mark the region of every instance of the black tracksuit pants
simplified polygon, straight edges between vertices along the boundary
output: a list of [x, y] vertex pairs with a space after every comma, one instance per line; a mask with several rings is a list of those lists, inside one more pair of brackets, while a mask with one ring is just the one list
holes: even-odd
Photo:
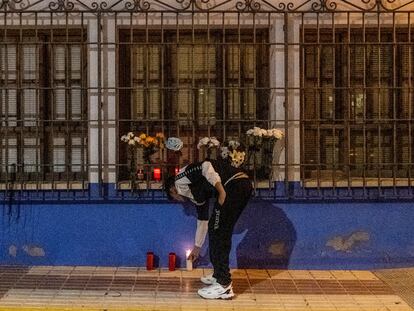
[[231, 240], [234, 227], [243, 210], [246, 206], [251, 196], [252, 188], [250, 180], [246, 178], [242, 178], [231, 181], [228, 185], [224, 187], [226, 191], [226, 198], [222, 207], [216, 202], [213, 213], [210, 218], [208, 227], [210, 259], [214, 269], [214, 273], [213, 275], [221, 285], [228, 285], [231, 281], [231, 276], [229, 266], [229, 256], [231, 249]]

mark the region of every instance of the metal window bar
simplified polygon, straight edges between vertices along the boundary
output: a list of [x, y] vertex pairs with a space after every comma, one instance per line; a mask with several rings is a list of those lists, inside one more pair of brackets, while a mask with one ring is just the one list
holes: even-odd
[[[413, 97], [412, 93], [411, 2], [395, 5], [389, 0], [377, 1], [371, 4], [361, 0], [345, 1], [297, 1], [289, 3], [258, 0], [254, 1], [190, 2], [153, 0], [142, 2], [129, 0], [101, 1], [92, 4], [82, 1], [27, 0], [22, 6], [18, 0], [0, 2], [2, 43], [5, 65], [1, 69], [1, 174], [0, 186], [7, 192], [11, 183], [21, 198], [29, 197], [26, 190], [33, 189], [39, 198], [44, 198], [42, 190], [49, 186], [58, 194], [51, 196], [58, 200], [90, 197], [94, 195], [91, 189], [97, 187], [97, 198], [107, 198], [108, 171], [115, 170], [117, 176], [115, 198], [133, 199], [137, 196], [153, 200], [159, 184], [151, 179], [154, 166], [165, 168], [202, 158], [195, 147], [199, 137], [216, 135], [222, 140], [235, 137], [245, 140], [245, 130], [256, 125], [264, 127], [283, 123], [285, 135], [282, 164], [266, 163], [261, 153], [246, 165], [254, 180], [256, 188], [266, 185], [267, 190], [257, 189], [256, 194], [268, 199], [336, 199], [371, 198], [412, 199], [413, 141], [412, 119]], [[119, 137], [130, 130], [154, 135], [157, 131], [184, 138], [185, 153], [173, 161], [167, 161], [175, 156], [165, 151], [160, 154], [160, 163], [149, 164], [145, 182], [138, 185], [139, 191], [126, 194], [120, 185], [125, 181], [134, 189], [135, 183], [129, 179], [128, 157], [123, 154], [126, 146], [119, 142]], [[25, 79], [23, 53], [32, 45], [38, 58], [38, 78], [32, 81]], [[106, 53], [112, 46], [115, 50], [116, 90], [107, 83]], [[65, 46], [65, 78], [59, 81], [55, 79], [55, 52], [59, 45]], [[133, 80], [137, 69], [132, 60], [134, 50], [143, 48], [143, 80]], [[80, 80], [71, 79], [72, 54], [74, 46], [80, 46]], [[17, 48], [16, 80], [10, 79], [8, 52], [13, 45]], [[272, 93], [283, 95], [285, 107], [269, 117], [269, 106], [276, 103]], [[360, 77], [356, 81], [352, 67], [358, 48], [362, 49]], [[268, 66], [283, 68], [283, 82], [270, 80]], [[65, 97], [65, 119], [57, 119], [55, 102]], [[17, 150], [16, 180], [10, 183], [10, 167], [14, 148]], [[35, 93], [32, 117], [25, 112], [25, 95]], [[113, 90], [117, 105], [115, 114], [109, 113], [107, 98]], [[283, 31], [270, 40], [270, 28], [282, 19]], [[15, 91], [19, 110], [14, 118], [11, 104], [6, 102]], [[276, 181], [262, 172], [283, 170], [283, 180]], [[137, 119], [132, 109], [138, 100], [142, 100], [143, 115]], [[64, 150], [64, 163], [54, 163], [53, 150]], [[80, 102], [81, 119], [72, 118], [76, 96]], [[81, 155], [81, 173], [76, 172], [79, 162], [74, 162], [78, 151]], [[65, 146], [54, 146], [53, 140], [64, 137]], [[80, 183], [81, 195], [70, 187], [75, 181]], [[87, 78], [90, 73], [96, 74], [95, 84], [89, 85]], [[108, 163], [107, 155], [115, 152], [116, 163]], [[283, 51], [276, 57], [268, 52], [273, 48]], [[184, 57], [188, 62], [186, 72], [182, 71]], [[103, 27], [112, 18], [114, 27]], [[108, 39], [108, 31], [113, 32], [115, 41]], [[294, 160], [297, 148], [300, 154], [299, 161]], [[234, 77], [232, 63], [238, 63]], [[89, 55], [96, 55], [96, 60], [88, 61]], [[30, 33], [34, 42], [25, 41]], [[141, 99], [130, 95], [141, 92]], [[53, 172], [60, 165], [64, 172]], [[117, 141], [106, 141], [107, 137], [115, 137]], [[59, 191], [60, 187], [66, 190], [63, 196]], [[63, 87], [64, 97], [58, 97]], [[294, 129], [299, 124], [299, 135]]]

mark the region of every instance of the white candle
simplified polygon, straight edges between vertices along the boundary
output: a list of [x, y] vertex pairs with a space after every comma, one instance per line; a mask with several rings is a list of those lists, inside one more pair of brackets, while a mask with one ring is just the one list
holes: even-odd
[[191, 252], [191, 250], [186, 250], [186, 267], [187, 271], [192, 271], [193, 269], [193, 263], [191, 259], [190, 260], [189, 256]]

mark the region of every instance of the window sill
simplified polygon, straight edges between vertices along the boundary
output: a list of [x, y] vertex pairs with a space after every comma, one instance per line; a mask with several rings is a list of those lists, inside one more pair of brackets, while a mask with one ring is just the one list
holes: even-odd
[[[135, 183], [135, 189], [133, 190], [161, 190], [162, 188], [162, 182], [156, 181], [148, 181], [150, 182], [144, 181], [139, 181]], [[117, 191], [118, 190], [132, 190], [132, 182], [130, 181], [121, 181], [116, 184]]]
[[382, 179], [374, 178], [356, 178], [355, 177], [348, 179], [339, 179], [334, 182], [332, 179], [320, 179], [319, 181], [315, 179], [310, 179], [303, 181], [304, 188], [330, 188], [334, 187], [338, 188], [353, 187], [360, 187], [358, 188], [367, 187], [403, 187], [414, 186], [414, 178], [409, 180], [408, 178], [395, 178], [395, 180], [392, 178], [380, 178]]
[[[141, 182], [136, 182], [135, 189], [136, 190], [162, 190], [162, 182], [154, 181], [149, 181], [147, 184], [147, 181], [139, 181]], [[117, 183], [117, 190], [131, 190], [132, 188], [132, 183], [129, 181], [122, 181]], [[271, 184], [269, 187], [269, 181], [257, 181], [256, 188], [259, 189], [268, 189], [273, 187]], [[253, 181], [252, 184], [253, 186]]]
[[[274, 187], [274, 182], [269, 182], [269, 180], [257, 180], [256, 183], [256, 189], [270, 189]], [[252, 186], [254, 186], [254, 182], [252, 180]]]
[[88, 189], [88, 182], [66, 182], [62, 181], [63, 182], [23, 182], [7, 183], [9, 184], [4, 183], [0, 183], [0, 190], [84, 190]]

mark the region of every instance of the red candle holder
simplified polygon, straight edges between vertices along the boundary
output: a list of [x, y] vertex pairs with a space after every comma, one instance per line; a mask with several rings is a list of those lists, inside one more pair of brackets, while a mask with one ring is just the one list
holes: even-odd
[[179, 167], [175, 167], [175, 174], [176, 176], [179, 172]]
[[169, 254], [169, 271], [174, 271], [176, 266], [176, 254], [172, 252], [170, 253]]
[[147, 252], [146, 265], [146, 269], [149, 270], [153, 270], [154, 268], [154, 253], [152, 252]]
[[153, 174], [154, 180], [159, 181], [161, 180], [161, 169], [159, 168], [154, 168], [154, 170]]

